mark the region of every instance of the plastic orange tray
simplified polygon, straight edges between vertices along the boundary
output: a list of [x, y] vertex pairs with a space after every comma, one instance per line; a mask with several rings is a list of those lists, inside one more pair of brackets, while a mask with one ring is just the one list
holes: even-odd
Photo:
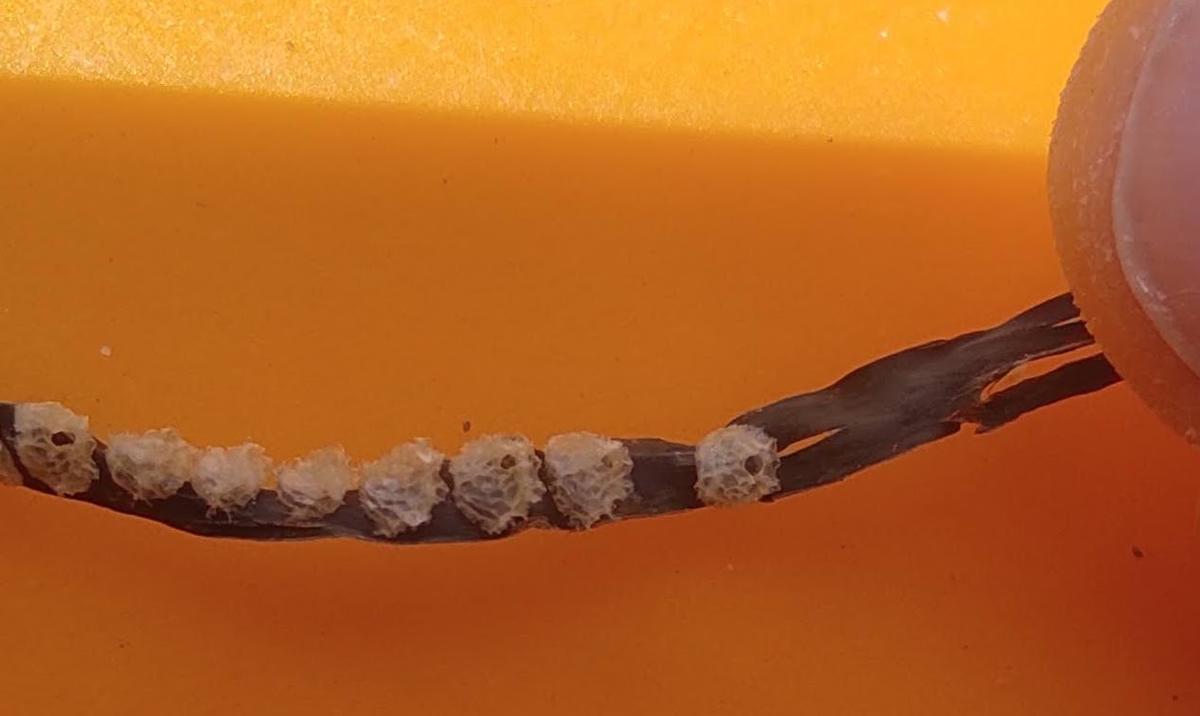
[[[748, 407], [825, 384], [882, 353], [985, 326], [1065, 289], [1051, 240], [1044, 190], [1045, 148], [1058, 94], [1100, 1], [712, 3], [443, 3], [423, 10], [367, 0], [323, 3], [15, 2], [0, 9], [0, 398], [61, 401], [90, 416], [98, 433], [173, 425], [199, 445], [254, 439], [286, 458], [334, 441], [367, 458], [410, 436], [429, 435], [447, 452], [480, 433], [518, 430], [537, 440], [573, 428], [690, 440]], [[842, 484], [775, 504], [630, 522], [578, 535], [532, 532], [499, 543], [403, 548], [339, 541], [279, 544], [208, 540], [23, 490], [0, 490], [0, 711], [7, 713], [515, 713], [1158, 714], [1200, 710], [1200, 581], [1197, 458], [1122, 386], [1044, 410], [986, 437], [959, 436], [868, 471]]]

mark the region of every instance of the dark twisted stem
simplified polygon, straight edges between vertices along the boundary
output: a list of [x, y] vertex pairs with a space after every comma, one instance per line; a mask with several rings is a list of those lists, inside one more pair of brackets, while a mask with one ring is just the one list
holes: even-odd
[[[986, 391], [1019, 366], [1080, 350], [1094, 343], [1068, 293], [1034, 307], [995, 327], [914, 347], [869, 363], [824, 389], [784, 399], [737, 417], [733, 422], [759, 426], [777, 439], [781, 450], [801, 440], [818, 438], [814, 443], [783, 457], [780, 472], [782, 490], [767, 499], [774, 500], [838, 481], [865, 468], [958, 432], [964, 424], [974, 424], [978, 433], [996, 429], [1026, 413], [1072, 397], [1098, 391], [1121, 380], [1103, 355], [1092, 354], [989, 395]], [[251, 504], [230, 514], [211, 514], [207, 504], [187, 486], [170, 499], [140, 502], [113, 482], [102, 444], [93, 455], [101, 476], [88, 491], [70, 498], [149, 519], [199, 535], [256, 539], [296, 539], [343, 536], [397, 543], [451, 542], [490, 539], [446, 500], [436, 506], [430, 523], [395, 538], [378, 537], [360, 505], [357, 491], [350, 491], [339, 510], [313, 525], [288, 524], [288, 511], [273, 491], [263, 490]], [[634, 495], [618, 505], [617, 519], [644, 517], [702, 507], [694, 492], [695, 470], [692, 446], [651, 438], [625, 440], [633, 458]], [[22, 465], [14, 448], [13, 404], [0, 403], [0, 441], [13, 459], [26, 487], [48, 493], [53, 492]], [[566, 529], [569, 525], [548, 498], [534, 506], [529, 519], [507, 534], [529, 527]]]

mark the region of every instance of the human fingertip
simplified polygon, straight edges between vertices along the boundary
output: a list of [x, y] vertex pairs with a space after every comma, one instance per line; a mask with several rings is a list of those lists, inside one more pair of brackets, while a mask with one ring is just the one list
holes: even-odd
[[1113, 0], [1105, 10], [1085, 45], [1062, 97], [1051, 146], [1049, 180], [1051, 210], [1064, 271], [1089, 326], [1110, 360], [1138, 393], [1168, 423], [1191, 440], [1200, 442], [1200, 287], [1194, 287], [1200, 271], [1200, 94], [1194, 91], [1200, 81], [1200, 0]]

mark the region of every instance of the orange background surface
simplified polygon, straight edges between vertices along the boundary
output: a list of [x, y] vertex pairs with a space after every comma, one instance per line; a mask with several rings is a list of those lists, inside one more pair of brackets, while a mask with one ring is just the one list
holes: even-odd
[[[516, 429], [537, 440], [574, 428], [691, 440], [746, 408], [824, 384], [879, 354], [991, 324], [1065, 288], [1052, 247], [1044, 193], [1045, 145], [1058, 93], [1100, 1], [713, 3], [450, 3], [402, 10], [365, 0], [295, 10], [286, 3], [14, 2], [0, 8], [0, 397], [59, 400], [91, 416], [97, 433], [174, 425], [198, 445], [255, 439], [283, 459], [336, 440], [364, 459], [416, 434], [452, 451], [470, 434]], [[346, 541], [276, 544], [208, 540], [24, 490], [0, 490], [0, 705], [4, 713], [477, 713], [1198, 714], [1200, 702], [1200, 459], [1121, 387], [1041, 411], [987, 437], [961, 436], [783, 503], [630, 522], [581, 534], [529, 533], [496, 543], [400, 548]]]

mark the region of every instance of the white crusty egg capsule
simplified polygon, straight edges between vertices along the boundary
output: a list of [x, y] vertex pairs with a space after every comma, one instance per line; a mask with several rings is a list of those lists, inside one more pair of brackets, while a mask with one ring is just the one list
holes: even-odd
[[540, 461], [532, 444], [525, 437], [517, 435], [490, 435], [468, 442], [450, 462], [450, 472], [453, 485], [453, 498], [460, 511], [489, 534], [501, 534], [515, 523], [527, 517], [531, 506], [540, 500], [547, 490], [538, 477]]
[[327, 447], [281, 466], [277, 472], [278, 481], [277, 490], [281, 501], [289, 508], [291, 519], [302, 522], [315, 520], [332, 513], [340, 507], [348, 490], [354, 485], [354, 474], [347, 456], [342, 447]]
[[229, 512], [246, 505], [257, 496], [265, 481], [271, 462], [261, 445], [247, 443], [233, 447], [217, 447], [204, 449], [197, 460], [195, 472], [191, 479], [192, 489], [214, 510]]
[[777, 476], [779, 461], [775, 440], [758, 427], [745, 425], [734, 425], [713, 431], [700, 442], [695, 451], [697, 472], [696, 493], [701, 501], [709, 505], [730, 505], [756, 501], [779, 490], [781, 486]]
[[173, 496], [193, 476], [200, 453], [198, 449], [189, 444], [173, 429], [167, 428], [137, 434], [123, 433], [112, 435], [109, 439], [106, 455], [113, 481], [140, 500], [162, 499]]
[[365, 514], [372, 520], [377, 534], [394, 537], [401, 533], [418, 527], [430, 521], [434, 506], [446, 498], [450, 489], [439, 473], [445, 457], [425, 439], [418, 439], [397, 446], [381, 458], [361, 467], [362, 484], [359, 489], [359, 499]]
[[97, 443], [89, 430], [87, 418], [76, 414], [57, 403], [22, 403], [15, 406], [13, 443], [18, 457], [31, 476], [43, 482], [60, 495], [70, 495], [85, 492], [100, 475], [93, 456]]
[[612, 516], [616, 504], [633, 493], [632, 471], [633, 463], [628, 448], [619, 441], [587, 432], [577, 432], [552, 436], [545, 448], [546, 479], [550, 493], [557, 507], [575, 528], [588, 528], [604, 517]]

